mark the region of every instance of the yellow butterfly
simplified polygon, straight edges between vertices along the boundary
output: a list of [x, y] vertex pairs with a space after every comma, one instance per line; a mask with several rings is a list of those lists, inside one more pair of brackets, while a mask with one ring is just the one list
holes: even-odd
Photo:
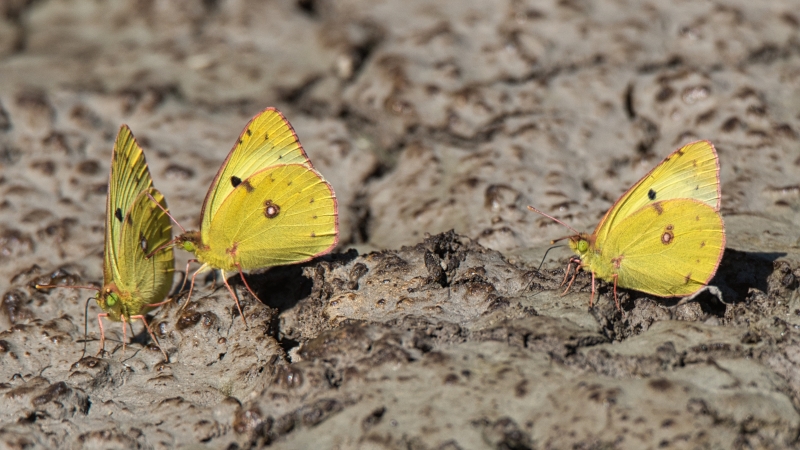
[[[616, 288], [620, 286], [662, 297], [689, 296], [706, 286], [716, 272], [725, 247], [725, 234], [723, 220], [719, 213], [720, 203], [719, 162], [714, 146], [709, 141], [698, 141], [686, 145], [672, 153], [617, 200], [605, 215], [591, 235], [578, 232], [560, 221], [530, 206], [529, 209], [554, 220], [577, 233], [568, 237], [570, 247], [579, 256], [570, 260], [565, 276], [566, 280], [573, 262], [579, 267], [592, 273], [592, 307], [595, 291], [595, 277], [614, 282], [614, 295], [616, 306], [620, 309]], [[577, 269], [567, 288], [569, 289], [577, 274]]]
[[163, 305], [173, 282], [174, 262], [172, 248], [166, 248], [149, 257], [150, 252], [170, 242], [172, 237], [166, 202], [162, 194], [152, 186], [152, 180], [142, 150], [135, 140], [130, 129], [124, 124], [118, 132], [113, 152], [107, 200], [103, 274], [105, 283], [101, 289], [91, 286], [36, 285], [37, 288], [83, 288], [97, 290], [96, 301], [104, 312], [97, 315], [101, 334], [101, 348], [98, 354], [103, 353], [105, 340], [102, 318], [123, 322], [123, 354], [126, 346], [126, 322], [141, 320], [153, 340], [160, 348], [167, 361], [168, 357], [147, 323], [144, 315], [154, 308]]
[[275, 108], [267, 108], [252, 119], [246, 126], [216, 176], [205, 198], [202, 210], [200, 231], [185, 232], [174, 240], [184, 249], [195, 254], [196, 258], [202, 265], [193, 275], [186, 305], [190, 300], [196, 275], [206, 270], [221, 269], [223, 282], [232, 296], [246, 325], [237, 297], [227, 281], [225, 271], [238, 271], [246, 287], [253, 297], [258, 298], [247, 283], [241, 271], [303, 262], [331, 251], [338, 242], [338, 224], [337, 203], [333, 189], [312, 166], [289, 122]]

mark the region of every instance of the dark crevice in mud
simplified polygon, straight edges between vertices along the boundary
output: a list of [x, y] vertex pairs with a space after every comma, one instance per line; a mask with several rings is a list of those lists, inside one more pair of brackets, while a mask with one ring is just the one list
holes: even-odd
[[369, 231], [373, 218], [369, 202], [370, 198], [369, 186], [374, 182], [381, 179], [387, 172], [387, 167], [382, 164], [377, 164], [374, 170], [368, 174], [350, 206], [351, 213], [356, 220], [351, 234], [348, 241], [342, 240], [341, 244], [348, 244], [367, 243], [370, 239], [370, 235]]
[[779, 60], [785, 60], [800, 53], [800, 45], [791, 41], [784, 46], [781, 46], [770, 43], [765, 44], [749, 53], [741, 65], [745, 66], [750, 65], [769, 65]]
[[303, 81], [298, 85], [289, 87], [284, 87], [276, 88], [276, 92], [279, 102], [283, 102], [292, 105], [297, 105], [301, 111], [311, 116], [315, 117], [323, 115], [319, 109], [314, 107], [308, 102], [304, 101], [304, 97], [322, 80], [324, 79], [324, 75], [314, 75]]
[[295, 4], [300, 11], [307, 16], [311, 18], [317, 18], [319, 15], [319, 3], [315, 0], [297, 0]]
[[279, 344], [286, 354], [286, 355], [290, 355], [290, 351], [295, 348], [297, 348], [300, 344], [300, 342], [296, 340], [288, 338], [282, 338], [278, 340]]
[[367, 62], [373, 54], [375, 50], [385, 39], [386, 31], [380, 26], [374, 23], [368, 22], [363, 22], [359, 24], [359, 29], [364, 37], [358, 42], [352, 44], [351, 51], [351, 58], [353, 62], [349, 79], [353, 80], [357, 79]]
[[627, 115], [630, 120], [634, 120], [637, 115], [634, 106], [634, 83], [629, 83], [624, 93], [623, 98], [624, 109]]
[[35, 8], [38, 3], [43, 3], [43, 0], [22, 0], [24, 1], [8, 2], [0, 5], [0, 10], [8, 21], [15, 27], [15, 33], [13, 37], [14, 42], [11, 47], [13, 52], [18, 54], [24, 52], [27, 48], [29, 32], [26, 22], [28, 14]]

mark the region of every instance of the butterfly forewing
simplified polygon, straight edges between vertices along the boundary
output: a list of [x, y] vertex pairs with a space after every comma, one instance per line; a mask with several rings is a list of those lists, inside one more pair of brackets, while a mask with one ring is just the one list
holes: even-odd
[[634, 213], [615, 226], [614, 232], [602, 246], [602, 260], [609, 262], [618, 275], [617, 285], [664, 297], [691, 295], [708, 283], [715, 274], [725, 246], [724, 226], [720, 214], [706, 203], [691, 199], [673, 199], [654, 203]]
[[225, 200], [243, 180], [247, 179], [260, 170], [279, 164], [302, 164], [310, 168], [311, 165], [291, 126], [281, 113], [273, 108], [267, 108], [252, 119], [246, 126], [219, 171], [207, 194], [203, 205], [201, 230], [209, 227], [217, 211]]
[[107, 200], [106, 223], [104, 253], [104, 284], [120, 279], [124, 275], [118, 264], [119, 245], [124, 219], [131, 209], [138, 195], [152, 186], [152, 180], [142, 150], [135, 140], [131, 131], [126, 125], [122, 125], [116, 139], [112, 158]]
[[202, 239], [213, 253], [212, 258], [223, 268], [230, 269], [229, 265], [221, 262], [235, 255], [244, 270], [301, 262], [331, 250], [336, 245], [338, 238], [337, 204], [332, 188], [315, 170], [300, 164], [290, 164], [271, 167], [257, 173], [246, 180], [228, 196], [219, 208], [210, 227], [202, 230]]
[[[121, 270], [121, 275], [115, 282], [122, 292], [131, 292], [131, 297], [136, 304], [125, 306], [134, 314], [141, 314], [144, 305], [160, 302], [169, 294], [173, 279], [174, 264], [172, 247], [166, 247], [149, 258], [145, 258], [149, 253], [170, 241], [172, 237], [170, 220], [164, 211], [167, 207], [164, 197], [158, 190], [151, 188], [139, 194], [123, 222], [119, 243], [118, 264]], [[161, 208], [147, 196], [147, 192], [160, 203]]]
[[681, 198], [694, 199], [704, 203], [719, 212], [720, 201], [719, 164], [715, 148], [709, 141], [698, 141], [685, 145], [671, 154], [623, 195], [606, 214], [596, 229], [594, 234], [601, 241], [607, 237], [611, 229], [641, 208], [655, 202]]

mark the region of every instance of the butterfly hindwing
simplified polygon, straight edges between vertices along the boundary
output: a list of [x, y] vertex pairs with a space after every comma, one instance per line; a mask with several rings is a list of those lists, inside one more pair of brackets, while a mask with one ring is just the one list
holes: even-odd
[[[617, 224], [607, 240], [600, 247], [602, 263], [596, 264], [601, 273], [604, 264], [609, 264], [609, 270], [617, 271], [617, 285], [664, 297], [690, 295], [708, 283], [715, 274], [725, 246], [724, 226], [721, 216], [709, 204], [693, 199], [671, 199], [653, 203], [649, 206], [640, 209]], [[601, 278], [607, 278], [611, 274], [600, 273]]]
[[709, 141], [698, 141], [686, 145], [672, 153], [624, 194], [620, 198], [606, 214], [594, 233], [598, 238], [603, 239], [622, 221], [646, 205], [671, 199], [685, 198], [699, 200], [719, 212], [720, 202], [719, 163], [715, 148]]
[[231, 269], [230, 264], [222, 261], [231, 259], [234, 254], [244, 270], [302, 262], [331, 249], [336, 245], [338, 238], [337, 205], [333, 190], [317, 171], [301, 164], [289, 164], [270, 167], [256, 173], [231, 192], [219, 208], [210, 227], [202, 229], [202, 240], [210, 249], [209, 259], [222, 269]]
[[[144, 312], [144, 305], [160, 302], [168, 295], [172, 284], [174, 267], [173, 247], [168, 246], [157, 252], [150, 258], [146, 257], [149, 253], [170, 241], [172, 237], [170, 220], [164, 211], [168, 208], [164, 197], [158, 190], [151, 188], [140, 193], [123, 221], [119, 243], [118, 264], [121, 276], [115, 281], [120, 291], [130, 293], [132, 304], [124, 305], [125, 309], [133, 314], [140, 314]], [[147, 194], [148, 193], [160, 204], [156, 204]]]
[[255, 116], [246, 126], [216, 176], [208, 192], [203, 205], [201, 229], [209, 227], [221, 204], [241, 182], [264, 168], [280, 164], [303, 164], [311, 169], [311, 164], [302, 147], [292, 127], [280, 112], [273, 108], [268, 108]]

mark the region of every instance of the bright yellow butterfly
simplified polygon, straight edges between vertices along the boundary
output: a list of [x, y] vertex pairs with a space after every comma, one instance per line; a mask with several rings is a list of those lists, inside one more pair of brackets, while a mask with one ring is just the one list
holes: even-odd
[[241, 315], [246, 324], [236, 295], [227, 282], [225, 271], [238, 271], [247, 289], [257, 299], [241, 271], [303, 262], [331, 251], [338, 242], [338, 224], [337, 203], [333, 189], [312, 166], [289, 122], [275, 108], [267, 108], [252, 119], [246, 126], [216, 176], [204, 200], [200, 231], [185, 232], [174, 241], [193, 254], [202, 265], [193, 275], [188, 297], [184, 306], [188, 304], [197, 274], [206, 270], [221, 269], [223, 282], [233, 297]]
[[[689, 296], [706, 286], [716, 272], [725, 247], [725, 234], [723, 221], [719, 213], [720, 201], [719, 164], [715, 149], [709, 141], [698, 141], [686, 145], [672, 153], [617, 200], [591, 235], [575, 231], [576, 235], [568, 237], [570, 246], [579, 258], [571, 260], [565, 275], [565, 282], [572, 262], [592, 273], [592, 307], [595, 291], [595, 277], [614, 282], [614, 295], [616, 306], [620, 308], [616, 290], [617, 286], [633, 289], [661, 297]], [[529, 206], [533, 210], [562, 224], [564, 223]]]
[[167, 360], [167, 356], [146, 321], [144, 314], [165, 303], [164, 298], [168, 295], [173, 280], [174, 264], [172, 248], [165, 248], [148, 257], [150, 252], [169, 243], [172, 237], [166, 202], [162, 194], [152, 186], [152, 180], [142, 151], [127, 126], [123, 125], [119, 130], [113, 152], [107, 200], [104, 254], [104, 286], [100, 289], [90, 286], [66, 286], [40, 285], [36, 288], [64, 287], [69, 288], [84, 288], [98, 290], [96, 301], [104, 312], [97, 315], [101, 334], [101, 348], [98, 354], [103, 351], [105, 339], [102, 318], [123, 322], [123, 354], [126, 344], [126, 321], [142, 320], [148, 332]]

